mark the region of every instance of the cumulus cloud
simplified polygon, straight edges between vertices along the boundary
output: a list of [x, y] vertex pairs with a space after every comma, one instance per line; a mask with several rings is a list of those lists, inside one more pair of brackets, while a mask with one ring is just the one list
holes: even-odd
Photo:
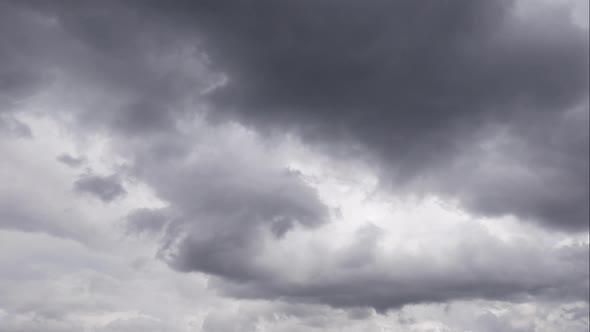
[[[249, 298], [267, 298], [330, 304], [336, 307], [370, 306], [380, 311], [401, 307], [408, 304], [442, 302], [464, 299], [482, 299], [520, 301], [530, 298], [584, 301], [588, 298], [588, 245], [576, 245], [548, 251], [527, 242], [503, 243], [477, 230], [468, 231], [466, 226], [463, 234], [470, 240], [447, 241], [454, 244], [447, 248], [423, 245], [413, 250], [398, 248], [390, 251], [377, 244], [372, 236], [365, 239], [361, 236], [359, 242], [332, 252], [307, 253], [305, 263], [299, 266], [292, 260], [285, 265], [275, 261], [275, 275], [250, 281], [245, 276], [237, 282], [216, 279], [216, 286], [233, 296]], [[290, 256], [295, 254], [288, 251], [281, 253]], [[357, 257], [351, 256], [350, 252], [354, 252]], [[560, 273], [553, 272], [556, 267]]]
[[[80, 115], [85, 125], [101, 126], [128, 135], [152, 133], [156, 130], [174, 130], [176, 120], [187, 113], [179, 104], [194, 92], [207, 91], [216, 84], [211, 68], [221, 71], [229, 80], [208, 94], [215, 109], [208, 112], [212, 118], [236, 118], [261, 130], [292, 130], [329, 151], [347, 151], [346, 145], [356, 147], [348, 153], [367, 151], [378, 160], [384, 182], [397, 188], [433, 172], [426, 190], [444, 189], [443, 193], [461, 200], [466, 208], [484, 215], [511, 215], [570, 231], [587, 229], [588, 212], [582, 202], [588, 199], [586, 171], [588, 136], [578, 136], [585, 128], [570, 129], [552, 125], [573, 108], [581, 107], [582, 117], [588, 115], [588, 30], [574, 23], [564, 4], [545, 4], [531, 15], [519, 15], [514, 1], [456, 1], [451, 3], [399, 1], [395, 3], [324, 0], [289, 3], [262, 2], [256, 5], [234, 1], [177, 2], [166, 6], [149, 2], [127, 5], [117, 3], [83, 6], [42, 5], [44, 16], [25, 5], [17, 11], [38, 25], [21, 29], [27, 36], [43, 28], [50, 39], [63, 46], [60, 54], [47, 52], [30, 63], [50, 63], [69, 75], [88, 81], [98, 90], [107, 90], [115, 97], [99, 109], [87, 104]], [[514, 181], [512, 173], [477, 174], [483, 164], [465, 165], [461, 162], [465, 152], [488, 138], [480, 135], [491, 126], [506, 127], [529, 146], [515, 162], [531, 181]], [[444, 172], [449, 164], [466, 176], [490, 178], [501, 193], [491, 198], [486, 185], [469, 188], [474, 197], [464, 198], [464, 192], [444, 183], [450, 175]], [[568, 188], [574, 185], [575, 199], [565, 195], [531, 195], [542, 181], [551, 187]], [[8, 54], [41, 46], [33, 40], [8, 49]], [[564, 142], [575, 140], [577, 144], [542, 144], [555, 139]], [[73, 49], [65, 40], [74, 40], [82, 46]], [[149, 17], [153, 23], [146, 26], [140, 17]], [[482, 159], [493, 157], [490, 151], [483, 151]], [[59, 59], [77, 59], [72, 65]], [[569, 216], [554, 216], [568, 210]], [[518, 199], [503, 199], [514, 194]]]
[[[23, 267], [1, 272], [0, 289], [9, 294], [0, 301], [0, 330], [14, 331], [56, 330], [119, 331], [153, 330], [252, 331], [381, 331], [386, 329], [416, 331], [517, 331], [588, 330], [588, 284], [588, 185], [588, 27], [562, 3], [547, 2], [533, 7], [524, 0], [383, 1], [379, 0], [141, 1], [79, 1], [43, 2], [23, 0], [0, 3], [0, 162], [0, 233], [17, 255], [0, 254], [0, 259], [17, 266], [15, 256], [22, 255]], [[161, 303], [173, 303], [173, 309], [160, 308]]]
[[213, 130], [199, 126], [200, 134], [189, 133], [182, 139], [173, 142], [192, 141], [192, 147], [184, 154], [163, 156], [158, 144], [131, 148], [137, 153], [132, 172], [150, 184], [159, 198], [168, 203], [166, 209], [134, 211], [128, 218], [128, 226], [131, 231], [138, 232], [165, 230], [165, 235], [159, 255], [172, 266], [183, 271], [199, 270], [230, 278], [241, 278], [245, 275], [262, 273], [261, 268], [254, 266], [256, 259], [263, 247], [263, 239], [268, 233], [279, 240], [295, 228], [314, 228], [327, 222], [329, 215], [328, 207], [323, 204], [314, 189], [298, 174], [282, 166], [272, 152], [264, 149], [254, 135], [238, 126], [226, 126]]

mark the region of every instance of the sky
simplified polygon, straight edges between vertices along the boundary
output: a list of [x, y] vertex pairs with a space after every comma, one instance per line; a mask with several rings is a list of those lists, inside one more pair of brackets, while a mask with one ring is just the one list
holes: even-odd
[[0, 2], [0, 332], [356, 332], [590, 332], [589, 171], [589, 45], [588, 0], [127, 0], [5, 0]]

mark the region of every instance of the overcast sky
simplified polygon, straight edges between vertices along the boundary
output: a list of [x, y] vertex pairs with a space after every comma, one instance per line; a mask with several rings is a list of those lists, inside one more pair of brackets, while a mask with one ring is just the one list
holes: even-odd
[[0, 0], [0, 332], [280, 332], [335, 331], [486, 332], [589, 332], [589, 43], [588, 0], [216, 0], [170, 1]]

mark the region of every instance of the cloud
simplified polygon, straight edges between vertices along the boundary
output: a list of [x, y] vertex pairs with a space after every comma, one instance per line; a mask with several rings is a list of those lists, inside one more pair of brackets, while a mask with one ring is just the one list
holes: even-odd
[[68, 154], [60, 154], [56, 159], [66, 165], [70, 167], [76, 168], [82, 165], [86, 162], [85, 158], [81, 157], [75, 157]]
[[[518, 15], [512, 1], [430, 1], [417, 3], [413, 1], [324, 1], [287, 2], [265, 1], [255, 4], [236, 1], [218, 1], [180, 2], [169, 6], [155, 5], [163, 20], [170, 17], [193, 28], [216, 67], [228, 74], [229, 82], [210, 95], [216, 108], [210, 116], [237, 118], [264, 131], [293, 130], [310, 142], [322, 146], [326, 152], [345, 150], [346, 145], [368, 151], [379, 160], [383, 181], [397, 188], [428, 173], [435, 173], [428, 190], [436, 190], [448, 175], [440, 170], [450, 163], [465, 176], [477, 178], [481, 162], [466, 166], [459, 164], [465, 146], [471, 147], [490, 126], [506, 126], [531, 148], [519, 156], [511, 156], [532, 180], [515, 183], [511, 175], [503, 173], [486, 174], [499, 189], [493, 192], [518, 195], [518, 199], [489, 198], [486, 187], [468, 189], [469, 193], [482, 198], [467, 199], [451, 185], [445, 186], [445, 194], [458, 197], [470, 210], [486, 215], [514, 215], [560, 229], [575, 231], [588, 229], [588, 213], [581, 201], [588, 201], [588, 192], [582, 186], [589, 181], [583, 160], [588, 160], [588, 140], [583, 127], [571, 129], [551, 125], [569, 110], [582, 104], [587, 118], [588, 78], [588, 31], [572, 23], [565, 7], [549, 4], [527, 16]], [[535, 183], [545, 181], [548, 174], [547, 186], [567, 189], [572, 183], [578, 183], [571, 192], [575, 204], [561, 195], [526, 195], [538, 191]], [[550, 137], [569, 136], [579, 141], [576, 146], [542, 143]]]
[[74, 182], [74, 187], [77, 192], [89, 194], [95, 196], [104, 202], [107, 203], [125, 195], [126, 191], [117, 175], [104, 176], [87, 174], [82, 176]]
[[98, 332], [102, 331], [125, 332], [138, 332], [147, 330], [156, 332], [157, 331], [166, 331], [166, 326], [157, 320], [138, 317], [139, 318], [125, 319], [118, 319], [108, 324], [103, 328], [96, 331]]
[[[0, 227], [15, 232], [6, 236], [23, 242], [10, 262], [24, 254], [27, 269], [10, 271], [13, 280], [0, 280], [0, 289], [19, 289], [0, 308], [12, 316], [0, 323], [15, 331], [38, 329], [44, 324], [55, 330], [203, 329], [216, 331], [266, 328], [273, 331], [380, 330], [401, 310], [467, 303], [464, 316], [445, 320], [447, 312], [432, 320], [428, 314], [397, 320], [407, 330], [535, 330], [544, 316], [559, 317], [542, 325], [548, 331], [566, 320], [571, 331], [587, 329], [588, 281], [588, 30], [572, 23], [564, 6], [545, 4], [523, 16], [512, 1], [362, 1], [344, 0], [176, 1], [172, 4], [152, 1], [92, 1], [43, 3], [24, 0], [0, 4], [0, 130], [10, 133], [0, 146], [6, 161], [0, 165], [0, 175], [7, 185], [0, 189]], [[57, 243], [68, 238], [101, 244], [89, 249], [106, 260], [94, 266], [83, 265], [74, 248], [52, 256], [26, 257], [28, 239], [38, 239], [42, 232]], [[30, 129], [26, 118], [51, 121], [70, 136], [65, 138]], [[359, 159], [370, 166], [357, 182], [336, 169], [354, 168]], [[49, 269], [56, 284], [17, 278]], [[190, 316], [195, 298], [212, 302], [199, 307], [198, 318]], [[82, 163], [101, 173], [74, 174]], [[105, 221], [88, 229], [79, 226], [95, 219]], [[196, 275], [203, 290], [188, 286]], [[100, 148], [86, 149], [88, 140], [100, 142]], [[419, 205], [435, 197], [436, 207]], [[28, 150], [26, 140], [43, 148]], [[169, 312], [159, 304], [176, 303]], [[85, 194], [99, 201], [77, 199]], [[364, 186], [377, 177], [377, 186]]]
[[[380, 247], [369, 254], [361, 254], [354, 265], [350, 263], [348, 252], [359, 245], [334, 251], [309, 253], [304, 264], [299, 267], [293, 259], [287, 264], [275, 263], [274, 275], [252, 280], [245, 277], [238, 281], [215, 279], [214, 285], [228, 295], [249, 298], [279, 299], [296, 302], [329, 304], [335, 307], [350, 307], [365, 306], [372, 307], [381, 312], [411, 304], [428, 303], [447, 303], [455, 300], [480, 299], [514, 301], [523, 301], [530, 298], [559, 300], [584, 301], [588, 297], [587, 271], [588, 265], [587, 244], [544, 251], [534, 245], [521, 242], [504, 244], [482, 233], [472, 232], [467, 235], [471, 240], [462, 240], [445, 249], [425, 245], [416, 251], [406, 250], [389, 251]], [[554, 273], [553, 268], [560, 268], [560, 273]], [[291, 278], [287, 273], [297, 273]], [[373, 245], [364, 242], [364, 247]]]
[[268, 234], [273, 238], [281, 238], [296, 228], [315, 228], [329, 221], [329, 210], [319, 198], [317, 193], [300, 175], [281, 166], [275, 154], [261, 146], [255, 135], [239, 126], [223, 126], [215, 128], [199, 125], [196, 130], [198, 134], [192, 132], [182, 139], [172, 142], [193, 142], [186, 154], [163, 154], [158, 144], [130, 147], [136, 152], [132, 172], [152, 187], [159, 198], [169, 205], [163, 210], [138, 210], [128, 217], [128, 229], [132, 232], [152, 232], [164, 229], [165, 233], [159, 255], [173, 267], [182, 271], [197, 270], [229, 278], [255, 277], [264, 274], [263, 267], [255, 266], [256, 256], [264, 249], [263, 240]]
[[[6, 2], [1, 5], [0, 24], [0, 40], [0, 64], [0, 115], [16, 110], [23, 101], [38, 89], [44, 86], [48, 77], [48, 71], [43, 68], [43, 63], [39, 58], [42, 48], [48, 44], [44, 44], [48, 40], [38, 39], [36, 34], [44, 29], [46, 22], [43, 17], [14, 5], [10, 2]], [[46, 48], [44, 53], [51, 51]]]
[[[355, 155], [367, 152], [380, 170], [383, 183], [394, 191], [419, 181], [423, 188], [458, 199], [472, 212], [493, 216], [514, 215], [558, 230], [581, 231], [588, 229], [588, 211], [581, 202], [589, 198], [582, 184], [589, 182], [584, 162], [588, 157], [588, 140], [583, 127], [573, 129], [551, 125], [579, 106], [588, 114], [588, 30], [573, 23], [565, 4], [546, 4], [523, 15], [514, 1], [395, 2], [322, 0], [292, 3], [264, 1], [256, 5], [234, 1], [179, 2], [165, 5], [154, 2], [106, 3], [100, 6], [7, 4], [20, 15], [13, 19], [28, 43], [7, 44], [6, 57], [29, 50], [29, 62], [35, 66], [9, 66], [25, 77], [27, 72], [43, 73], [35, 67], [58, 67], [58, 80], [68, 78], [92, 86], [89, 102], [76, 111], [80, 124], [126, 135], [152, 135], [175, 130], [176, 124], [195, 113], [182, 105], [207, 96], [210, 119], [236, 119], [263, 132], [293, 131], [327, 153]], [[482, 162], [461, 163], [466, 153], [488, 139], [489, 127], [506, 127], [530, 148], [513, 157], [509, 151], [496, 151], [509, 156], [531, 180], [515, 182], [511, 172], [478, 173]], [[467, 189], [448, 184], [448, 168], [472, 178], [488, 177], [495, 188], [484, 185]], [[527, 195], [539, 192], [538, 182], [550, 187], [573, 188], [567, 195]], [[40, 51], [43, 45], [32, 36], [39, 30], [57, 46], [49, 52]], [[568, 134], [579, 142], [574, 145], [541, 143], [548, 137], [562, 136], [566, 143]], [[483, 160], [493, 157], [490, 151], [479, 151]], [[30, 92], [40, 78], [27, 80]], [[489, 190], [505, 193], [490, 197]], [[518, 199], [502, 199], [516, 194]]]
[[13, 116], [9, 114], [0, 114], [0, 135], [4, 136], [26, 138], [31, 138], [32, 134], [31, 129], [25, 124], [17, 119]]
[[575, 232], [587, 229], [589, 217], [588, 163], [588, 105], [561, 113], [534, 119], [526, 119], [526, 124], [522, 122], [489, 130], [485, 136], [460, 152], [454, 161], [425, 173], [414, 184], [423, 190], [436, 188], [442, 194], [450, 194], [460, 199], [466, 207], [483, 215], [492, 216], [512, 214], [524, 220], [538, 223], [544, 227], [556, 230]]
[[[201, 127], [186, 140], [193, 142], [193, 151], [163, 159], [157, 144], [138, 149], [129, 145], [137, 154], [135, 174], [139, 174], [168, 205], [162, 209], [136, 211], [127, 218], [130, 232], [157, 234], [161, 242], [159, 257], [176, 270], [184, 272], [203, 272], [213, 275], [210, 286], [226, 295], [239, 298], [277, 300], [295, 303], [313, 303], [345, 308], [363, 306], [373, 307], [381, 312], [411, 304], [476, 299], [523, 301], [528, 299], [583, 300], [588, 293], [588, 270], [587, 243], [554, 249], [554, 241], [538, 243], [533, 238], [546, 236], [544, 231], [508, 225], [504, 231], [514, 232], [515, 238], [506, 240], [491, 231], [480, 221], [447, 212], [436, 204], [434, 214], [423, 217], [386, 215], [375, 224], [354, 220], [357, 229], [342, 240], [338, 227], [349, 227], [334, 214], [329, 214], [330, 222], [326, 221], [327, 207], [305, 183], [299, 173], [283, 171], [275, 165], [272, 151], [261, 149], [257, 142], [259, 138], [230, 125], [224, 129]], [[417, 211], [430, 211], [433, 206], [416, 206]], [[347, 196], [355, 197], [357, 193], [349, 188]], [[369, 189], [375, 200], [381, 194]], [[357, 200], [362, 201], [370, 199], [362, 194]], [[331, 248], [332, 237], [340, 240]], [[531, 238], [519, 236], [522, 232], [531, 234]], [[339, 177], [328, 172], [325, 177]], [[352, 204], [349, 209], [361, 208]]]

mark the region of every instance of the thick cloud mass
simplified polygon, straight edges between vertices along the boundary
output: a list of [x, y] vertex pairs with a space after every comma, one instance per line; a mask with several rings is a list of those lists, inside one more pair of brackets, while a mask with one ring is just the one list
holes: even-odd
[[[204, 1], [151, 2], [94, 4], [78, 2], [51, 4], [31, 3], [24, 8], [39, 8], [55, 20], [48, 20], [33, 11], [19, 10], [9, 20], [21, 28], [20, 36], [9, 35], [4, 52], [6, 105], [14, 104], [13, 99], [31, 91], [51, 76], [46, 65], [75, 67], [65, 74], [91, 78], [98, 89], [111, 91], [110, 101], [84, 107], [80, 115], [86, 125], [105, 126], [131, 136], [173, 129], [177, 118], [185, 113], [180, 105], [196, 92], [210, 91], [211, 118], [236, 118], [259, 129], [273, 131], [288, 128], [331, 153], [367, 153], [378, 161], [383, 181], [390, 187], [415, 189], [416, 179], [429, 191], [438, 190], [457, 199], [474, 212], [492, 216], [512, 215], [568, 231], [588, 229], [588, 186], [588, 147], [587, 127], [553, 126], [568, 116], [564, 113], [582, 107], [582, 119], [588, 115], [588, 30], [575, 25], [565, 9], [557, 5], [547, 5], [519, 14], [513, 1], [334, 1]], [[483, 139], [480, 134], [492, 127], [503, 127], [529, 147], [516, 156], [504, 155], [531, 180], [513, 180], [523, 176], [510, 172], [478, 173], [483, 164], [460, 165], [467, 153]], [[465, 187], [446, 183], [449, 167], [470, 178], [492, 178], [491, 183]], [[213, 91], [205, 78], [210, 76], [199, 58], [227, 76], [227, 82]], [[59, 46], [48, 48], [34, 38], [35, 31], [40, 31]], [[573, 193], [539, 195], [539, 185]], [[488, 159], [491, 153], [503, 155], [510, 151], [483, 151], [480, 159]], [[186, 50], [167, 55], [164, 49], [178, 49], [184, 45]], [[170, 64], [183, 60], [181, 71]], [[426, 184], [424, 174], [432, 174]], [[34, 59], [40, 51], [45, 56]]]
[[337, 307], [369, 306], [381, 311], [403, 306], [410, 303], [446, 302], [450, 300], [480, 298], [523, 301], [529, 298], [550, 298], [573, 299], [583, 301], [589, 297], [588, 274], [589, 245], [574, 245], [540, 252], [536, 243], [525, 241], [504, 244], [477, 227], [462, 227], [466, 239], [456, 241], [451, 238], [447, 239], [448, 246], [432, 246], [421, 243], [415, 251], [400, 246], [390, 250], [384, 249], [387, 240], [380, 231], [372, 227], [360, 229], [354, 242], [331, 252], [324, 252], [319, 249], [305, 251], [307, 262], [298, 266], [298, 259], [293, 258], [287, 263], [277, 263], [280, 267], [272, 276], [250, 280], [244, 276], [238, 282], [221, 279], [215, 281], [221, 289], [234, 296], [260, 298], [284, 298], [294, 301], [317, 303], [327, 303]]
[[[473, 188], [475, 198], [465, 200], [473, 210], [499, 215], [510, 213], [566, 228], [588, 228], [588, 222], [588, 180], [588, 153], [587, 122], [580, 118], [580, 128], [552, 127], [562, 119], [549, 113], [560, 113], [583, 103], [588, 91], [588, 34], [572, 25], [565, 14], [549, 12], [537, 17], [519, 20], [510, 13], [510, 3], [497, 1], [457, 1], [453, 2], [377, 1], [303, 1], [293, 5], [260, 5], [263, 9], [240, 2], [223, 2], [195, 11], [204, 13], [211, 49], [220, 52], [220, 66], [227, 69], [234, 81], [219, 92], [218, 100], [256, 124], [271, 123], [295, 127], [312, 140], [332, 141], [347, 138], [361, 143], [384, 160], [383, 171], [402, 182], [442, 163], [452, 162], [465, 140], [473, 139], [474, 132], [491, 122], [513, 127], [519, 137], [540, 151], [533, 161], [517, 161], [531, 176], [553, 188], [575, 191], [575, 197], [555, 195], [550, 198], [509, 198], [514, 195], [525, 197], [538, 190], [533, 183], [515, 183], [508, 175], [490, 174], [499, 189]], [[527, 123], [515, 124], [521, 116], [528, 117]], [[474, 172], [472, 168], [461, 169], [464, 176]], [[550, 167], [549, 176], [538, 170]], [[499, 197], [483, 193], [489, 190]], [[571, 145], [559, 140], [578, 142]], [[543, 141], [557, 141], [554, 146]], [[528, 131], [543, 131], [529, 135]]]
[[574, 22], [565, 3], [500, 0], [330, 0], [60, 1], [14, 0], [0, 3], [0, 184], [0, 238], [10, 248], [0, 256], [0, 324], [1, 331], [342, 331], [398, 329], [412, 331], [587, 331], [589, 286], [589, 29]]
[[[573, 24], [565, 11], [560, 8], [543, 9], [528, 17], [517, 16], [512, 1], [324, 1], [196, 1], [156, 8], [164, 20], [169, 15], [194, 27], [216, 66], [228, 74], [230, 83], [213, 93], [213, 101], [220, 107], [213, 116], [226, 112], [262, 129], [292, 128], [311, 142], [324, 143], [327, 151], [345, 143], [371, 151], [380, 161], [384, 179], [393, 180], [395, 186], [403, 185], [427, 172], [437, 173], [431, 185], [438, 187], [440, 179], [450, 176], [440, 169], [461, 159], [466, 145], [477, 139], [479, 132], [492, 125], [507, 127], [534, 150], [535, 156], [516, 156], [514, 163], [533, 179], [515, 182], [512, 174], [480, 174], [470, 166], [459, 171], [469, 177], [492, 176], [495, 188], [470, 188], [471, 197], [466, 199], [454, 185], [446, 186], [445, 193], [458, 196], [472, 211], [495, 215], [511, 214], [568, 230], [587, 229], [588, 225], [588, 179], [588, 138], [584, 124], [574, 130], [552, 124], [562, 121], [563, 112], [582, 106], [587, 118], [588, 74], [588, 32]], [[538, 195], [537, 182], [544, 182], [544, 186], [575, 192], [575, 198], [568, 195]]]

